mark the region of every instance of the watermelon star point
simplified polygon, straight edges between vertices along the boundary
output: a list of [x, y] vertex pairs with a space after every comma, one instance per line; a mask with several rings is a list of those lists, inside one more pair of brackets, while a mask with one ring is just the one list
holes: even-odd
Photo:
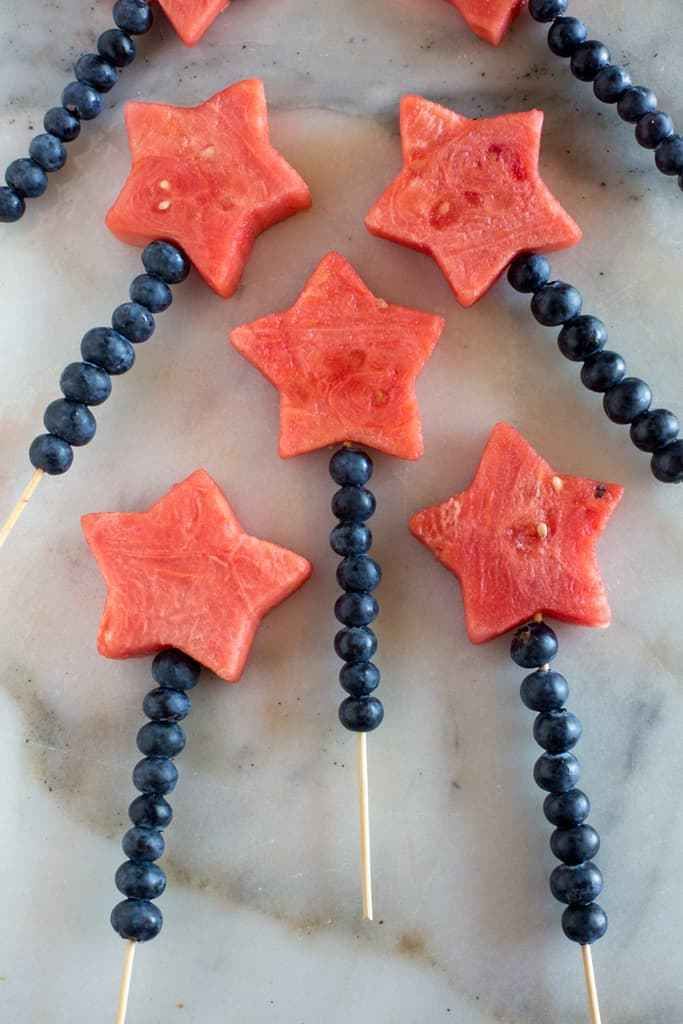
[[219, 14], [229, 6], [231, 0], [159, 0], [159, 4], [178, 35], [187, 46], [193, 46], [197, 44]]
[[449, 0], [456, 7], [473, 32], [481, 38], [495, 46], [499, 45], [513, 22], [525, 6], [527, 0]]

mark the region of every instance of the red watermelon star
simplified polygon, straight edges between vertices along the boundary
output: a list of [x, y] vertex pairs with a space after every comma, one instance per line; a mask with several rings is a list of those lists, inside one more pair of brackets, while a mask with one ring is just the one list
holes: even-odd
[[169, 239], [182, 247], [203, 278], [220, 295], [227, 298], [235, 291], [257, 235], [266, 228], [311, 205], [308, 186], [270, 143], [265, 92], [261, 80], [254, 79], [234, 84], [195, 108], [185, 108], [153, 103], [128, 103], [125, 115], [133, 163], [127, 181], [105, 219], [110, 230], [124, 242], [142, 246], [157, 238]]
[[519, 626], [539, 613], [558, 619], [592, 627], [606, 627], [610, 621], [610, 611], [596, 556], [596, 542], [624, 492], [620, 486], [556, 473], [512, 427], [501, 422], [493, 430], [471, 487], [440, 504], [417, 513], [409, 523], [412, 531], [460, 580], [465, 608], [466, 628], [473, 643], [482, 643]]
[[239, 680], [257, 628], [264, 615], [300, 587], [312, 573], [309, 562], [290, 551], [251, 536], [243, 530], [218, 486], [204, 470], [199, 470], [172, 489], [145, 513], [101, 513], [82, 516], [83, 530], [109, 588], [98, 639], [98, 651], [109, 659], [148, 655], [170, 647], [180, 649], [230, 683]]
[[390, 304], [374, 296], [348, 261], [335, 252], [324, 257], [292, 308], [235, 329], [231, 335], [232, 344], [280, 390], [280, 456], [288, 457], [347, 441], [365, 444], [400, 458], [417, 459], [423, 452], [420, 418], [415, 393], [415, 381], [443, 331], [444, 321], [441, 317]]
[[499, 45], [511, 24], [519, 14], [526, 4], [526, 0], [449, 0], [458, 10], [474, 33], [493, 45]]
[[160, 5], [166, 16], [181, 39], [187, 46], [193, 46], [198, 42], [219, 14], [230, 5], [231, 0], [159, 0]]
[[538, 165], [543, 115], [539, 110], [473, 121], [415, 95], [402, 99], [400, 119], [404, 168], [372, 208], [364, 222], [371, 233], [430, 255], [436, 260], [460, 303], [467, 307], [479, 300], [516, 256], [525, 251], [553, 251], [574, 245], [581, 239], [581, 231], [540, 179]]

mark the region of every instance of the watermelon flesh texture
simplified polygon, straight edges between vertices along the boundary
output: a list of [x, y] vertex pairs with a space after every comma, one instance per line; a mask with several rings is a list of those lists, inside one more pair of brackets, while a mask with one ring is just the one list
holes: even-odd
[[[557, 619], [591, 627], [606, 627], [610, 621], [610, 609], [596, 558], [596, 541], [623, 495], [621, 486], [556, 473], [512, 426], [499, 423], [492, 432], [471, 487], [442, 503], [417, 513], [410, 522], [411, 530], [461, 582], [467, 631], [473, 643], [483, 643], [519, 626], [538, 613]], [[539, 535], [538, 524], [547, 525], [547, 537]]]
[[496, 46], [500, 44], [512, 23], [526, 5], [526, 0], [450, 0], [463, 17], [473, 32], [486, 41]]
[[202, 37], [219, 14], [229, 6], [231, 0], [158, 0], [160, 6], [183, 42], [189, 46], [194, 46]]

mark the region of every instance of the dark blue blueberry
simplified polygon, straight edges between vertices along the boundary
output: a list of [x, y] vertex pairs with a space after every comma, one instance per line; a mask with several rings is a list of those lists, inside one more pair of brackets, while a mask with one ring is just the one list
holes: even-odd
[[353, 627], [340, 630], [335, 636], [334, 645], [338, 657], [347, 662], [367, 662], [373, 657], [377, 649], [377, 638], [372, 629], [364, 627]]
[[43, 122], [45, 130], [59, 139], [63, 142], [70, 142], [75, 140], [80, 133], [81, 127], [80, 119], [62, 106], [51, 108], [45, 115]]
[[118, 868], [115, 875], [115, 885], [123, 895], [131, 898], [149, 900], [157, 898], [163, 894], [166, 886], [166, 876], [162, 869], [153, 863], [146, 863], [127, 861]]
[[599, 896], [603, 888], [603, 881], [601, 872], [593, 862], [589, 861], [575, 866], [561, 864], [556, 867], [551, 874], [550, 879], [551, 892], [558, 901], [569, 904], [589, 904]]
[[549, 28], [547, 40], [549, 48], [555, 55], [566, 58], [571, 57], [576, 50], [587, 38], [587, 29], [583, 22], [573, 17], [558, 17]]
[[341, 523], [330, 532], [330, 544], [334, 551], [341, 556], [348, 556], [366, 553], [372, 546], [372, 533], [368, 528], [358, 523]]
[[655, 162], [658, 169], [661, 173], [670, 176], [676, 176], [683, 173], [683, 136], [678, 134], [674, 134], [660, 143], [657, 147], [655, 153]]
[[172, 760], [166, 757], [147, 757], [137, 763], [133, 771], [133, 782], [136, 788], [144, 793], [154, 793], [164, 795], [170, 792], [175, 788], [178, 778], [178, 771]]
[[171, 290], [167, 284], [159, 278], [148, 274], [139, 275], [132, 281], [129, 292], [131, 300], [144, 306], [153, 313], [164, 312], [171, 304], [173, 299]]
[[581, 945], [590, 945], [596, 942], [604, 936], [608, 928], [608, 918], [604, 911], [598, 904], [593, 902], [587, 905], [576, 905], [568, 906], [562, 916], [562, 926], [565, 937]]
[[578, 717], [563, 708], [540, 713], [534, 724], [533, 731], [534, 738], [538, 745], [550, 753], [562, 753], [571, 750], [578, 742], [582, 733], [582, 727]]
[[128, 302], [118, 306], [112, 315], [112, 328], [133, 343], [142, 343], [150, 339], [155, 329], [155, 322], [153, 314], [146, 308], [138, 303]]
[[157, 240], [147, 245], [142, 254], [142, 261], [145, 268], [148, 273], [157, 277], [169, 285], [178, 284], [186, 279], [191, 269], [190, 261], [178, 246], [170, 242]]
[[377, 728], [381, 723], [384, 717], [384, 711], [382, 703], [377, 698], [371, 697], [360, 698], [348, 697], [341, 704], [339, 708], [339, 719], [342, 725], [350, 731], [359, 732], [370, 732]]
[[144, 755], [151, 756], [174, 757], [182, 751], [185, 745], [186, 739], [183, 729], [174, 722], [152, 721], [142, 726], [137, 735], [136, 740], [138, 748]]
[[36, 136], [32, 139], [29, 149], [30, 156], [45, 172], [55, 172], [63, 167], [67, 158], [67, 151], [60, 139], [49, 133], [44, 133]]
[[0, 223], [12, 223], [18, 221], [23, 215], [25, 211], [25, 204], [24, 200], [13, 188], [7, 187], [0, 187]]
[[335, 603], [335, 615], [340, 622], [348, 626], [362, 626], [367, 625], [375, 619], [379, 611], [378, 603], [372, 595], [361, 593], [348, 593], [340, 596]]
[[170, 824], [173, 814], [171, 807], [162, 795], [152, 794], [143, 794], [134, 800], [129, 807], [129, 816], [134, 825], [154, 829], [164, 829]]
[[590, 825], [582, 824], [570, 828], [558, 829], [552, 834], [550, 842], [551, 850], [555, 857], [566, 865], [575, 866], [591, 860], [596, 856], [600, 848], [600, 839], [598, 833]]
[[37, 436], [33, 441], [29, 450], [29, 459], [34, 467], [42, 470], [49, 475], [60, 475], [68, 471], [73, 462], [73, 451], [70, 444], [62, 439], [49, 433]]
[[86, 83], [75, 81], [68, 84], [63, 91], [61, 99], [64, 107], [71, 113], [76, 115], [81, 120], [90, 120], [96, 118], [102, 110], [102, 100], [98, 91]]
[[603, 349], [607, 341], [608, 336], [606, 328], [602, 321], [592, 315], [583, 315], [575, 318], [564, 325], [558, 337], [558, 345], [561, 352], [567, 359], [574, 361], [584, 361], [590, 356]]
[[568, 7], [568, 0], [529, 0], [529, 12], [534, 20], [541, 22], [549, 22], [560, 16], [564, 15]]
[[570, 753], [554, 754], [544, 753], [536, 762], [534, 769], [534, 779], [539, 788], [551, 793], [559, 793], [566, 792], [576, 787], [580, 777], [580, 764], [574, 755]]
[[193, 688], [199, 680], [201, 666], [193, 659], [179, 650], [173, 649], [168, 649], [157, 654], [152, 663], [152, 674], [159, 686], [185, 690]]
[[149, 3], [144, 0], [117, 0], [113, 7], [112, 16], [116, 25], [125, 32], [134, 35], [146, 33], [152, 25], [153, 17]]
[[163, 923], [163, 915], [157, 906], [149, 901], [133, 899], [126, 899], [115, 906], [111, 914], [110, 920], [113, 928], [122, 938], [140, 942], [152, 940], [160, 933]]
[[371, 458], [364, 452], [349, 448], [342, 448], [333, 455], [330, 461], [329, 470], [332, 479], [340, 486], [350, 485], [359, 487], [364, 485], [371, 479], [373, 472], [373, 463]]
[[683, 440], [679, 439], [671, 442], [660, 449], [652, 456], [651, 467], [654, 477], [663, 483], [679, 483], [683, 481]]
[[665, 139], [674, 134], [674, 123], [668, 114], [658, 111], [645, 114], [637, 123], [635, 130], [636, 141], [643, 147], [649, 149], [655, 149]]
[[575, 318], [581, 313], [582, 299], [578, 290], [571, 285], [560, 281], [554, 281], [549, 283], [535, 293], [531, 301], [531, 312], [538, 322], [545, 326], [557, 326]]
[[515, 290], [521, 293], [534, 293], [547, 284], [551, 271], [550, 262], [541, 254], [532, 253], [519, 256], [512, 262], [508, 270], [508, 281]]
[[364, 697], [372, 693], [378, 686], [380, 682], [380, 673], [378, 668], [371, 662], [362, 661], [344, 665], [339, 673], [339, 680], [343, 689], [353, 697]]
[[515, 633], [511, 645], [511, 656], [517, 665], [524, 668], [537, 668], [553, 660], [557, 653], [558, 645], [556, 634], [548, 625], [543, 622], [532, 621], [519, 628]]
[[586, 360], [581, 370], [581, 380], [585, 387], [595, 392], [605, 392], [624, 378], [626, 371], [626, 366], [622, 357], [617, 353], [607, 350], [595, 353]]
[[540, 712], [560, 709], [565, 703], [569, 694], [569, 686], [564, 676], [557, 672], [548, 670], [544, 671], [539, 669], [525, 678], [521, 684], [520, 695], [523, 702], [529, 709]]
[[609, 65], [599, 72], [594, 81], [593, 88], [596, 98], [602, 102], [610, 104], [616, 103], [631, 85], [631, 78], [626, 69], [618, 65]]
[[181, 721], [188, 715], [191, 709], [191, 700], [183, 690], [164, 687], [160, 687], [151, 691], [145, 696], [143, 704], [143, 711], [148, 718], [155, 720]]
[[122, 850], [130, 860], [149, 861], [157, 860], [162, 857], [165, 849], [165, 843], [162, 833], [154, 829], [135, 826], [126, 832], [122, 841]]
[[111, 62], [98, 54], [91, 53], [82, 55], [78, 60], [75, 66], [75, 74], [78, 81], [88, 84], [101, 93], [105, 93], [111, 90], [118, 80], [118, 72]]
[[624, 378], [618, 383], [614, 385], [604, 394], [603, 407], [606, 414], [613, 422], [620, 424], [630, 424], [640, 415], [649, 409], [652, 399], [652, 394], [648, 385], [639, 378]]
[[7, 185], [22, 197], [29, 198], [35, 198], [41, 196], [47, 188], [48, 180], [45, 172], [41, 166], [30, 158], [20, 158], [12, 162], [7, 168], [5, 178]]
[[581, 790], [572, 789], [566, 792], [549, 794], [545, 799], [543, 807], [545, 816], [550, 823], [559, 828], [567, 829], [581, 824], [590, 815], [591, 805], [589, 799]]
[[97, 42], [97, 49], [101, 56], [117, 67], [122, 68], [132, 63], [136, 55], [136, 45], [133, 39], [126, 33], [117, 28], [107, 30], [100, 35]]
[[646, 87], [640, 86], [631, 86], [620, 98], [617, 105], [617, 111], [622, 120], [635, 125], [644, 115], [655, 111], [657, 107], [657, 98], [653, 91]]
[[573, 75], [578, 79], [585, 82], [592, 82], [602, 70], [610, 65], [610, 52], [604, 44], [595, 40], [588, 40], [578, 45], [571, 56], [570, 68]]
[[135, 350], [128, 340], [114, 330], [104, 327], [90, 329], [84, 336], [81, 343], [81, 354], [84, 361], [93, 363], [105, 369], [109, 374], [118, 375], [125, 373], [133, 366], [135, 359]]
[[90, 406], [96, 406], [107, 400], [111, 393], [111, 380], [109, 375], [104, 369], [91, 363], [75, 362], [70, 364], [65, 368], [60, 377], [60, 387], [65, 397], [71, 401], [83, 403]]
[[362, 487], [344, 486], [333, 495], [331, 506], [332, 512], [339, 520], [363, 523], [374, 514], [376, 507], [376, 501], [372, 492]]
[[640, 414], [632, 423], [630, 431], [631, 440], [636, 447], [643, 451], [653, 453], [677, 438], [679, 430], [679, 421], [673, 413], [665, 409], [657, 409]]
[[348, 591], [372, 591], [379, 585], [382, 575], [380, 566], [371, 558], [365, 555], [355, 555], [344, 559], [339, 565], [337, 571], [337, 581], [342, 589]]
[[43, 421], [47, 431], [63, 439], [73, 446], [82, 446], [87, 444], [94, 438], [96, 431], [96, 420], [92, 413], [85, 404], [62, 398], [53, 401], [46, 408]]

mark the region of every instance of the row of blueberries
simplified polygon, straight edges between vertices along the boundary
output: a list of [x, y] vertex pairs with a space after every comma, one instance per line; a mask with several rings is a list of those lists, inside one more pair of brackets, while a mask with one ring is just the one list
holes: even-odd
[[29, 147], [29, 157], [15, 160], [8, 166], [5, 176], [7, 187], [0, 188], [0, 222], [14, 222], [19, 220], [25, 212], [25, 199], [42, 196], [48, 185], [47, 174], [61, 169], [66, 162], [67, 152], [64, 144], [75, 140], [81, 131], [81, 122], [94, 119], [102, 110], [102, 94], [108, 92], [117, 82], [120, 69], [130, 64], [136, 57], [136, 47], [132, 36], [147, 32], [151, 26], [153, 18], [148, 0], [117, 0], [113, 8], [113, 19], [117, 27], [101, 34], [97, 42], [97, 53], [82, 54], [74, 68], [76, 80], [69, 83], [62, 92], [61, 106], [49, 109], [44, 119], [45, 132], [34, 137]]
[[683, 439], [678, 439], [679, 421], [673, 413], [665, 409], [651, 409], [652, 395], [650, 387], [638, 377], [626, 377], [626, 365], [622, 355], [605, 349], [608, 335], [604, 323], [594, 316], [581, 314], [583, 301], [580, 293], [573, 285], [560, 281], [550, 281], [551, 268], [547, 259], [538, 253], [519, 256], [509, 267], [508, 280], [515, 291], [532, 294], [531, 311], [536, 320], [544, 326], [562, 326], [558, 341], [560, 351], [569, 361], [582, 362], [581, 379], [587, 389], [604, 394], [603, 405], [606, 415], [617, 424], [630, 425], [630, 435], [634, 445], [644, 452], [652, 453], [651, 466], [654, 475], [660, 482], [675, 483], [683, 482]]
[[372, 544], [372, 533], [366, 524], [376, 508], [375, 496], [365, 486], [372, 476], [373, 462], [365, 452], [343, 447], [332, 456], [329, 469], [331, 477], [341, 487], [332, 498], [332, 512], [339, 521], [330, 534], [330, 545], [342, 558], [337, 570], [337, 581], [344, 592], [335, 603], [335, 615], [344, 627], [335, 637], [335, 651], [346, 663], [340, 671], [340, 684], [349, 695], [340, 705], [339, 716], [341, 723], [352, 732], [368, 732], [377, 728], [383, 720], [384, 710], [381, 701], [372, 695], [380, 681], [380, 671], [371, 660], [377, 649], [377, 638], [369, 627], [380, 610], [373, 593], [381, 579], [381, 567], [367, 554]]
[[176, 787], [178, 772], [172, 759], [185, 749], [185, 733], [178, 723], [186, 717], [191, 709], [191, 702], [186, 692], [199, 681], [200, 667], [195, 661], [179, 651], [171, 649], [159, 653], [153, 661], [152, 674], [159, 687], [147, 693], [143, 703], [144, 714], [151, 720], [138, 731], [137, 746], [144, 757], [133, 769], [133, 783], [141, 794], [129, 806], [129, 816], [133, 826], [124, 836], [121, 847], [128, 858], [118, 869], [115, 878], [116, 887], [127, 898], [115, 906], [111, 915], [111, 925], [122, 938], [138, 941], [147, 941], [156, 937], [162, 929], [163, 920], [162, 913], [152, 901], [162, 895], [166, 886], [165, 872], [155, 862], [164, 854], [165, 844], [162, 832], [172, 821], [172, 808], [164, 797]]
[[550, 669], [550, 663], [557, 654], [558, 644], [555, 632], [543, 622], [532, 621], [518, 630], [512, 640], [511, 657], [519, 667], [537, 669], [521, 684], [521, 699], [529, 709], [538, 713], [533, 730], [534, 740], [545, 750], [534, 766], [534, 777], [538, 786], [549, 794], [544, 803], [544, 815], [555, 828], [550, 841], [552, 853], [562, 863], [551, 873], [550, 886], [554, 898], [568, 905], [562, 916], [563, 931], [569, 939], [583, 945], [590, 945], [604, 936], [608, 926], [607, 915], [595, 901], [603, 889], [602, 874], [592, 860], [601, 847], [597, 831], [586, 823], [591, 807], [588, 797], [576, 787], [580, 776], [580, 763], [571, 751], [581, 737], [582, 727], [578, 719], [564, 707], [569, 693], [567, 681], [561, 674]]
[[155, 329], [154, 313], [165, 311], [172, 303], [171, 285], [180, 283], [187, 277], [191, 265], [184, 253], [176, 246], [164, 241], [154, 241], [143, 250], [142, 259], [146, 272], [136, 277], [130, 287], [130, 301], [118, 306], [112, 316], [112, 328], [102, 327], [93, 328], [84, 335], [81, 344], [82, 361], [69, 364], [61, 374], [60, 385], [64, 397], [48, 404], [44, 416], [44, 424], [48, 433], [37, 436], [31, 444], [29, 455], [34, 467], [52, 475], [64, 474], [73, 463], [73, 447], [88, 444], [96, 434], [96, 421], [90, 407], [103, 403], [110, 396], [112, 387], [111, 376], [123, 374], [133, 366], [135, 359], [134, 344], [148, 341]]
[[628, 72], [623, 66], [612, 64], [608, 48], [601, 41], [589, 40], [587, 26], [577, 18], [565, 16], [570, 0], [530, 0], [529, 9], [532, 17], [539, 22], [552, 22], [548, 34], [548, 46], [556, 56], [570, 59], [571, 73], [582, 82], [592, 82], [595, 96], [603, 103], [616, 104], [618, 114], [624, 121], [635, 124], [635, 136], [641, 146], [654, 151], [656, 167], [665, 175], [678, 176], [679, 187], [683, 190], [683, 137], [675, 132], [673, 121], [669, 115], [657, 109], [657, 98], [652, 90], [643, 86], [633, 86]]

